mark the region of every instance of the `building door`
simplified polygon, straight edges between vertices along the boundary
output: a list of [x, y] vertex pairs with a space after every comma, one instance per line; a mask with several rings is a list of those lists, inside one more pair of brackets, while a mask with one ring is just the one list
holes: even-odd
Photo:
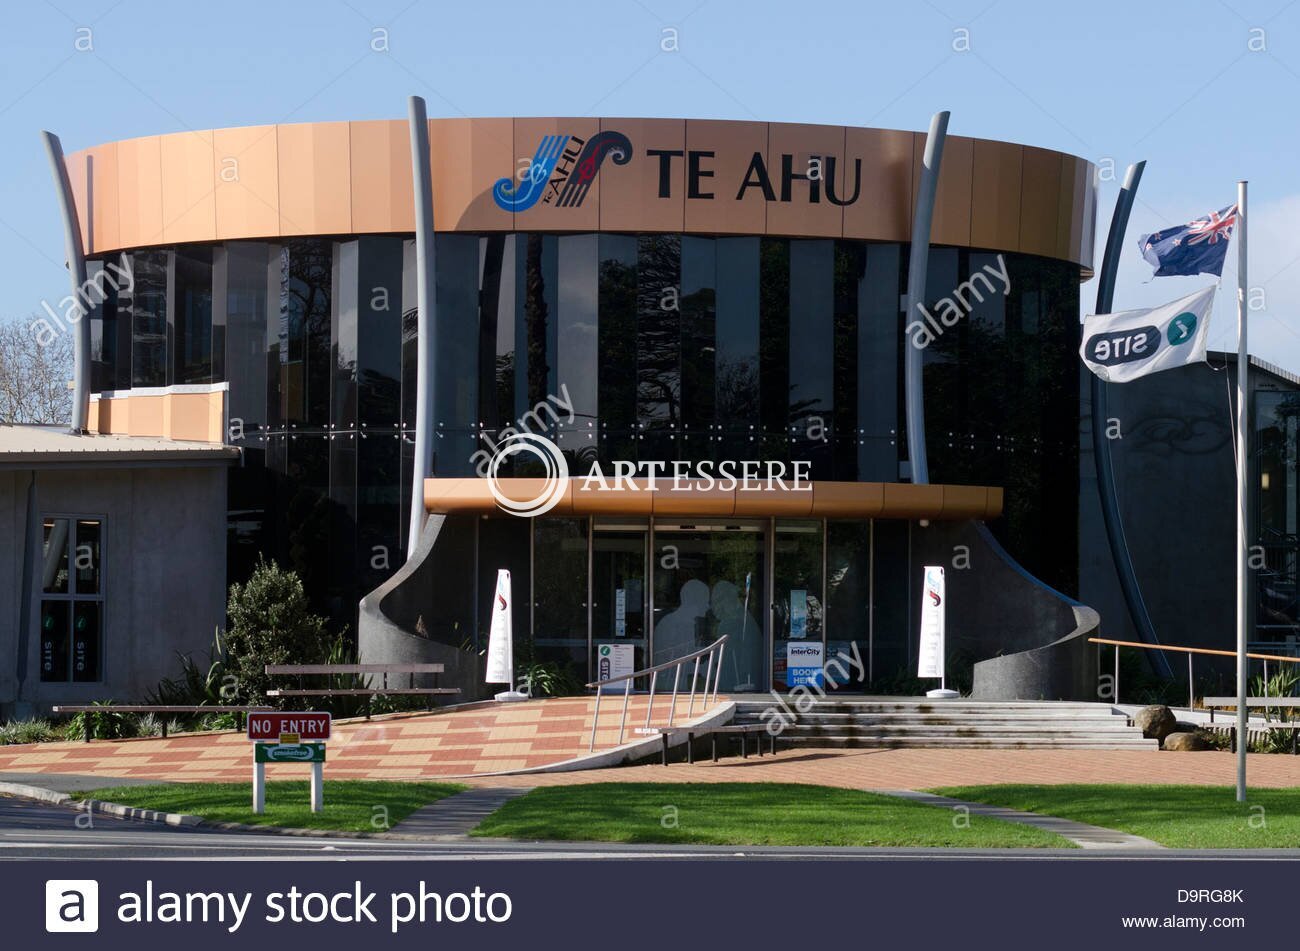
[[776, 519], [773, 533], [772, 664], [772, 688], [781, 691], [800, 684], [820, 683], [821, 671], [826, 661], [824, 636], [825, 523], [819, 520]]
[[[653, 538], [652, 663], [663, 663], [705, 647], [724, 634], [729, 636], [723, 654], [719, 684], [721, 692], [749, 693], [762, 689], [767, 663], [765, 619], [765, 533], [761, 522], [716, 525], [655, 523]], [[659, 686], [670, 690], [672, 681], [661, 678]], [[683, 675], [682, 687], [686, 686], [687, 670]]]
[[648, 666], [649, 641], [647, 564], [648, 548], [648, 531], [645, 525], [606, 525], [595, 523], [592, 536], [592, 591], [591, 610], [592, 680], [601, 680], [628, 670], [638, 670]]

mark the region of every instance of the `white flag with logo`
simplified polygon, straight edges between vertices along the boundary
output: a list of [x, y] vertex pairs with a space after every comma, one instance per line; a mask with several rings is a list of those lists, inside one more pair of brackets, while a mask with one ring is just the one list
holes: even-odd
[[513, 684], [511, 593], [511, 578], [509, 570], [500, 568], [494, 595], [490, 626], [485, 683]]
[[1089, 315], [1085, 318], [1080, 355], [1091, 371], [1106, 382], [1122, 383], [1153, 373], [1204, 361], [1209, 321], [1216, 287], [1212, 285], [1181, 299], [1152, 309], [1132, 310], [1104, 315]]
[[924, 589], [920, 623], [920, 640], [918, 654], [918, 678], [943, 678], [945, 674], [945, 608], [946, 590], [944, 568], [940, 566], [924, 566]]

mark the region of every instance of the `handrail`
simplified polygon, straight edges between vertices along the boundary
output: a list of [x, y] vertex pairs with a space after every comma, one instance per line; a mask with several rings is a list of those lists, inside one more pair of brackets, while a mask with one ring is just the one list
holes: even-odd
[[589, 683], [585, 685], [589, 689], [646, 676], [704, 655], [712, 651], [728, 639], [730, 635], [723, 635], [712, 644], [686, 655], [648, 668], [600, 681]]
[[[588, 751], [594, 752], [603, 688], [611, 684], [624, 683], [624, 699], [617, 746], [622, 744], [625, 732], [632, 682], [639, 677], [650, 676], [651, 680], [645, 726], [649, 728], [654, 705], [654, 697], [659, 673], [670, 668], [674, 668], [674, 678], [668, 725], [672, 726], [674, 722], [681, 671], [684, 664], [693, 660], [694, 665], [690, 680], [691, 685], [688, 718], [693, 714], [700, 661], [706, 654], [708, 658], [703, 692], [705, 705], [716, 701], [722, 666], [721, 661], [724, 648], [729, 635], [723, 635], [710, 645], [678, 658], [641, 670], [586, 684], [587, 688], [596, 690], [596, 701], [593, 713], [593, 721]], [[711, 677], [712, 681], [712, 702], [709, 698]]]
[[[1237, 656], [1236, 651], [1166, 645], [1152, 645], [1140, 642], [1123, 641], [1100, 638], [1088, 638], [1089, 642], [1100, 644], [1120, 646], [1128, 646], [1151, 650], [1172, 651], [1193, 654], [1202, 654], [1218, 656], [1233, 657]], [[1252, 659], [1257, 659], [1296, 663], [1300, 663], [1300, 657], [1280, 655], [1264, 654], [1248, 652], [1246, 656]]]
[[[1119, 647], [1133, 647], [1146, 650], [1167, 651], [1187, 654], [1188, 659], [1189, 710], [1195, 709], [1195, 691], [1193, 661], [1194, 654], [1227, 657], [1237, 657], [1236, 651], [1146, 643], [1093, 637], [1087, 640], [1091, 643], [1115, 646], [1114, 673], [1114, 702], [1119, 703]], [[1247, 652], [1246, 658], [1264, 660], [1265, 683], [1267, 684], [1267, 665], [1269, 661], [1288, 663], [1300, 663], [1300, 657]]]

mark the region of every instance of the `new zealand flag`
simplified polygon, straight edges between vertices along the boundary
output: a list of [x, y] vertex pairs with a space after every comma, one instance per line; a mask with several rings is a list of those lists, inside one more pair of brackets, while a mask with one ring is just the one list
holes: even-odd
[[1169, 228], [1139, 238], [1139, 247], [1144, 258], [1156, 269], [1154, 276], [1175, 276], [1205, 273], [1221, 276], [1229, 242], [1236, 222], [1237, 208], [1235, 204], [1183, 225]]

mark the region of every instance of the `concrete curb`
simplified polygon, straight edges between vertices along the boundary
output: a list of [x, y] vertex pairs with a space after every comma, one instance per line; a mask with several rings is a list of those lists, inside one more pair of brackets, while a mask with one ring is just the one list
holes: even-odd
[[295, 828], [210, 820], [194, 815], [164, 812], [91, 799], [78, 800], [66, 793], [24, 784], [0, 782], [0, 795], [54, 804], [76, 809], [83, 803], [88, 803], [94, 812], [151, 823], [207, 831], [225, 831], [311, 838], [366, 839], [381, 839], [418, 842], [463, 841], [467, 835], [439, 835], [433, 836], [394, 832]]
[[0, 795], [34, 800], [56, 804], [64, 804], [70, 801], [72, 797], [69, 794], [31, 785], [6, 782], [0, 782]]

